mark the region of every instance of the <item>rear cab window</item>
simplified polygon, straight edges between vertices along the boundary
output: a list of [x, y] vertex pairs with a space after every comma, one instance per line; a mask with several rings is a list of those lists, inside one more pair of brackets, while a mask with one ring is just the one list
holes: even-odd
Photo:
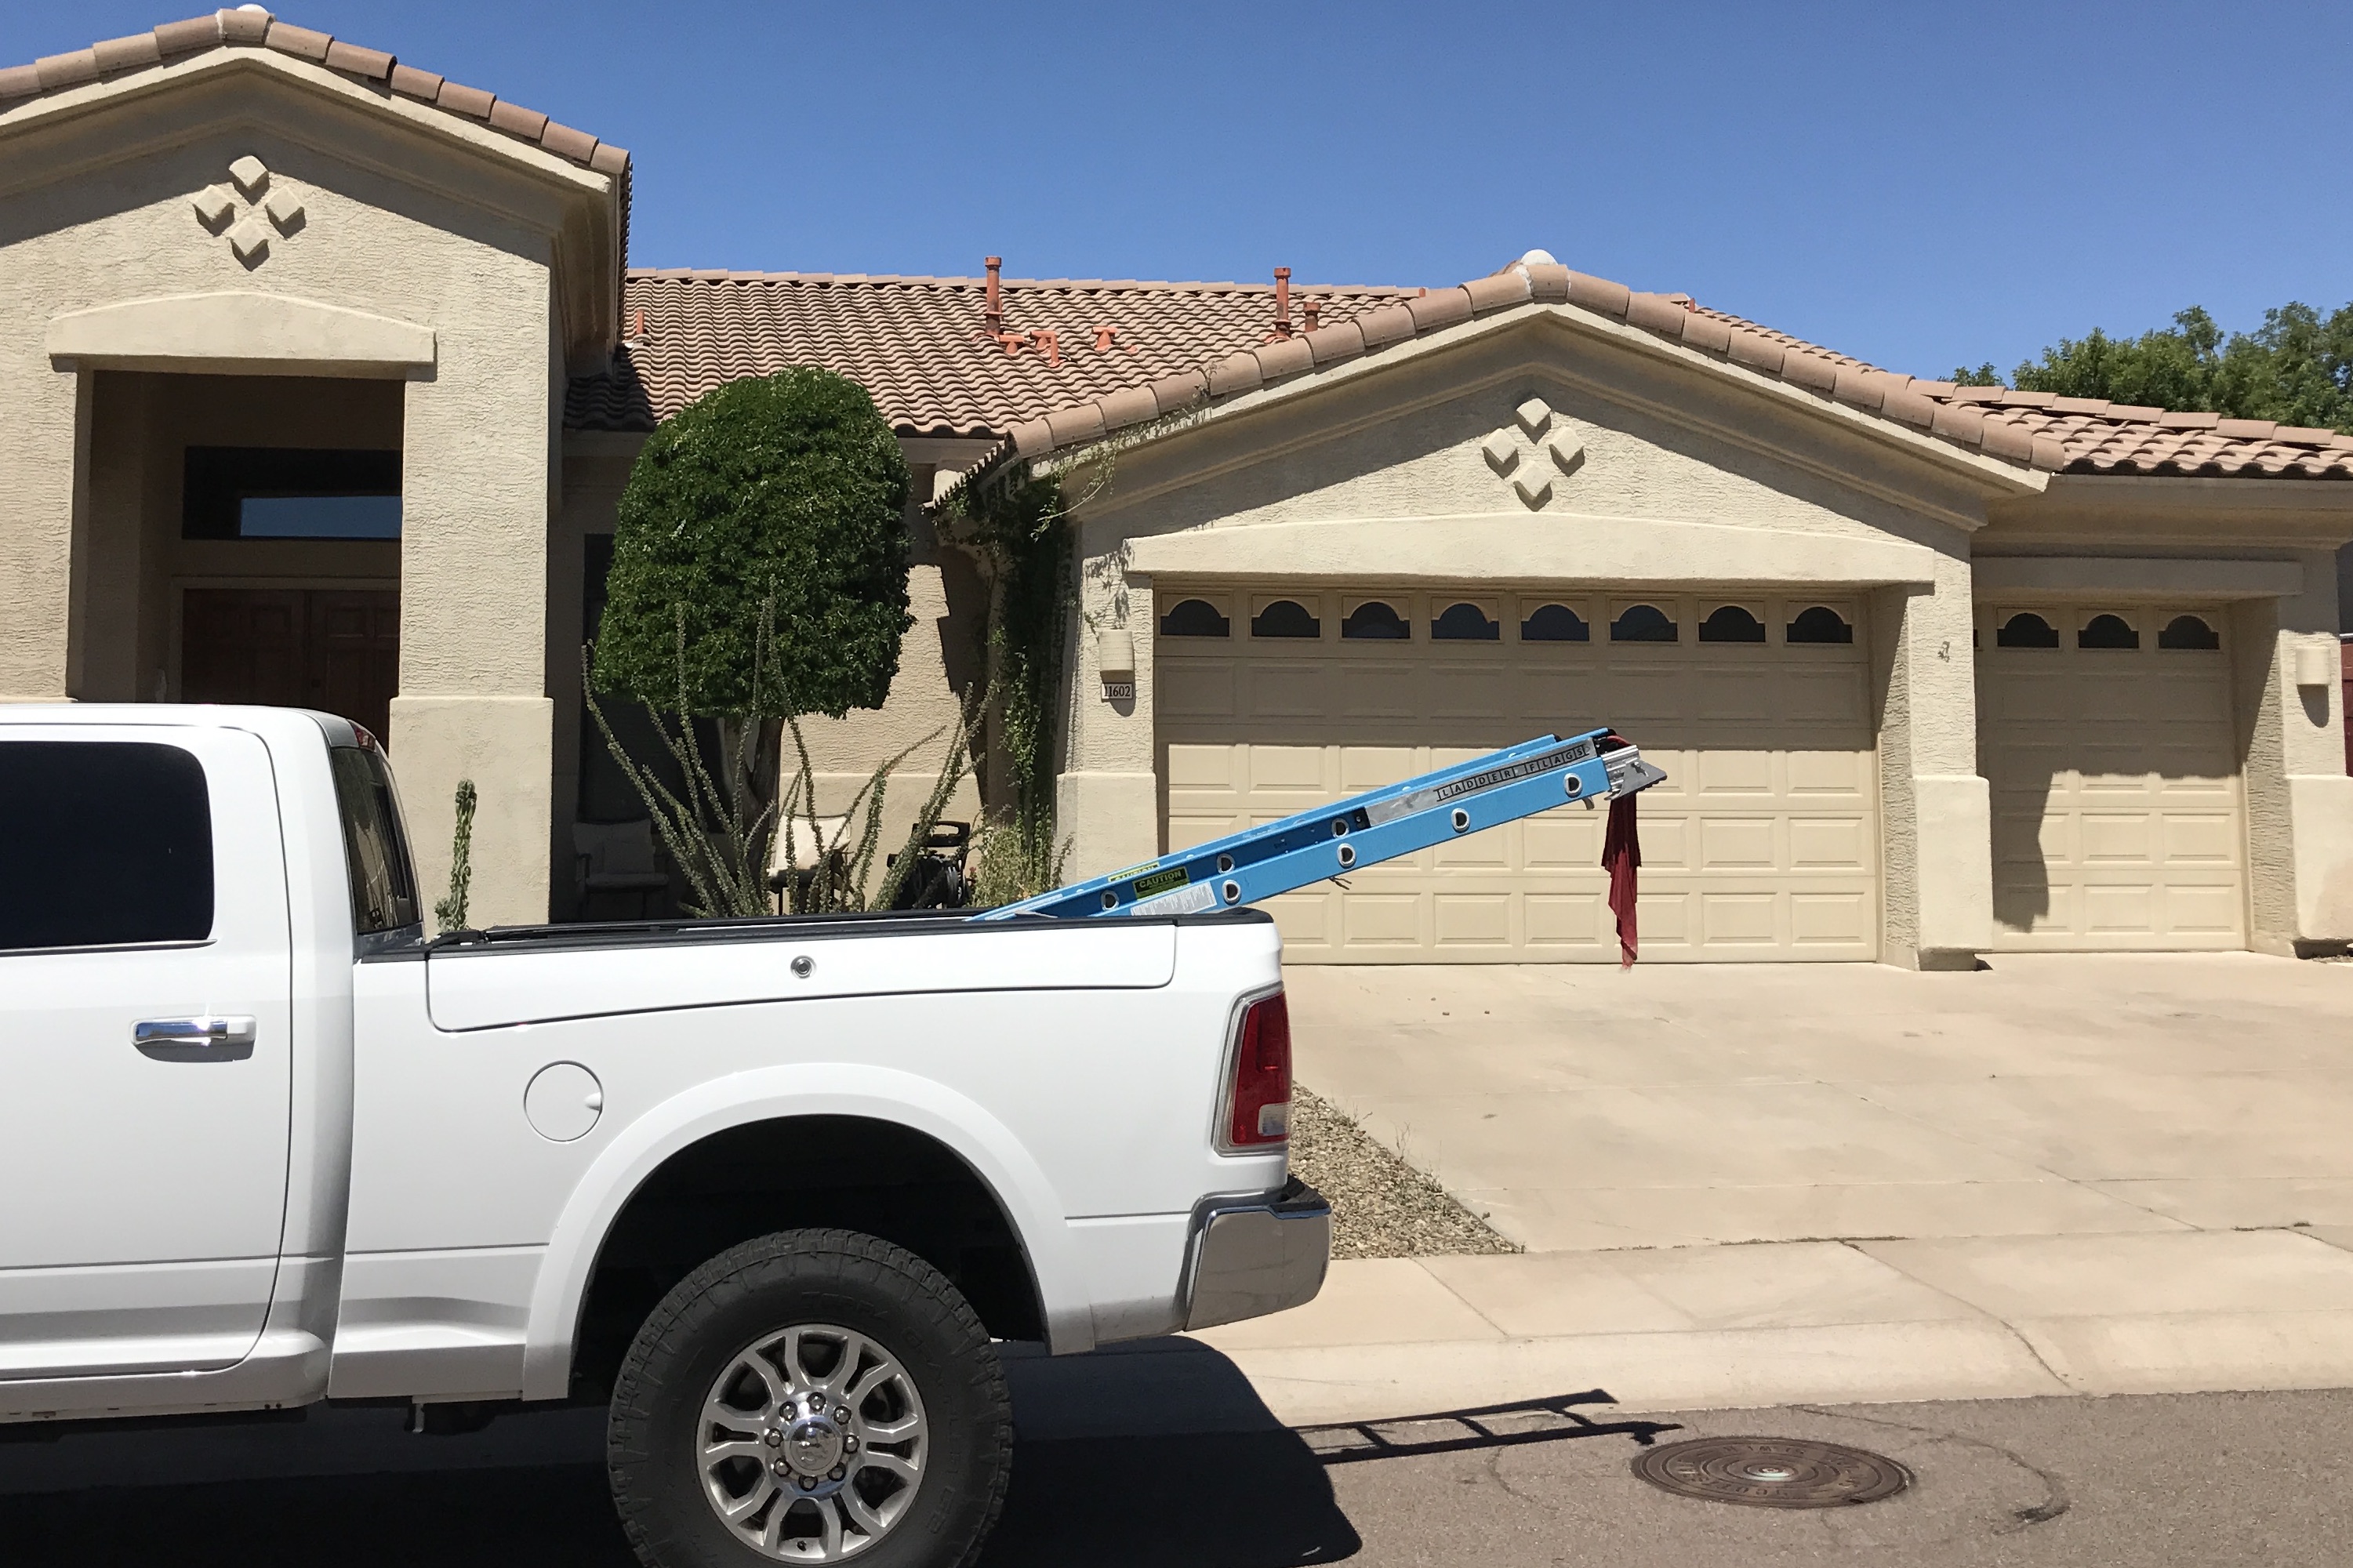
[[332, 743], [329, 752], [345, 852], [354, 934], [364, 951], [421, 933], [416, 881], [390, 772], [383, 754], [361, 731], [357, 743]]
[[206, 942], [213, 935], [216, 914], [215, 850], [209, 791], [202, 761], [181, 747], [153, 742], [25, 741], [0, 748], [0, 952]]

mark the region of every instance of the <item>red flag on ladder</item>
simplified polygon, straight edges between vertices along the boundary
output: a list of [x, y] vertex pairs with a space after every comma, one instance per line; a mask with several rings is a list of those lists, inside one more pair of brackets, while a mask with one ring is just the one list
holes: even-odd
[[1637, 795], [1628, 794], [1610, 801], [1600, 864], [1609, 875], [1609, 905], [1614, 914], [1621, 954], [1621, 968], [1631, 967], [1638, 954], [1637, 886], [1641, 856], [1636, 821]]

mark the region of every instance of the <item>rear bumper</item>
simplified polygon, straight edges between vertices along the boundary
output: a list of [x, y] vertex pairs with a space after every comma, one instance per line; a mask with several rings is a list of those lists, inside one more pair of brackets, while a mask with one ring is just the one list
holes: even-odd
[[1278, 1312], [1310, 1301], [1318, 1292], [1329, 1264], [1331, 1206], [1320, 1194], [1294, 1176], [1278, 1192], [1254, 1199], [1217, 1201], [1204, 1206], [1197, 1222], [1187, 1275], [1187, 1309], [1183, 1326], [1189, 1331]]

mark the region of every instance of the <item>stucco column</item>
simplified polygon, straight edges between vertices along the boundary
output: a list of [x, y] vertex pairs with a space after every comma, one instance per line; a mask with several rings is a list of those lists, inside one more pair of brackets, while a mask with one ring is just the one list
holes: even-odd
[[9, 368], [0, 374], [0, 406], [6, 410], [7, 430], [0, 444], [0, 701], [58, 701], [69, 696], [69, 641], [74, 567], [87, 501], [90, 376], [52, 369], [41, 344], [42, 321], [37, 315], [0, 325], [0, 355]]
[[[1081, 528], [1080, 607], [1066, 652], [1068, 737], [1064, 770], [1057, 779], [1057, 831], [1070, 847], [1065, 879], [1081, 879], [1153, 859], [1159, 850], [1159, 795], [1155, 766], [1153, 687], [1154, 591], [1150, 576], [1124, 573], [1122, 552], [1107, 529]], [[1134, 697], [1107, 701], [1102, 674], [1102, 650], [1107, 635], [1117, 647], [1133, 639]]]
[[2303, 552], [2305, 592], [2290, 597], [2242, 601], [2231, 611], [2233, 670], [2246, 800], [2251, 945], [2260, 952], [2303, 953], [2353, 939], [2353, 778], [2346, 777], [2334, 558], [2327, 551]]
[[427, 905], [447, 893], [457, 784], [470, 777], [480, 798], [471, 843], [470, 926], [544, 921], [549, 917], [553, 710], [544, 681], [553, 421], [543, 273], [535, 307], [476, 318], [466, 333], [448, 332], [435, 377], [410, 382], [405, 396], [400, 693], [391, 703], [391, 750]]
[[1967, 560], [1939, 553], [1930, 592], [1894, 587], [1873, 593], [1870, 616], [1874, 671], [1883, 681], [1879, 741], [1883, 848], [1883, 961], [1930, 970], [1972, 968], [1978, 952], [1990, 945], [1992, 924], [1989, 790], [1977, 765], [1971, 573]]

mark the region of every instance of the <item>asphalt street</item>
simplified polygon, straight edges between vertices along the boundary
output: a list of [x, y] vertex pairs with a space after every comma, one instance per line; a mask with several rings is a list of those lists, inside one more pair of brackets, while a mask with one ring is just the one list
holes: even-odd
[[[1300, 1563], [1546, 1565], [1658, 1563], [1690, 1568], [1839, 1563], [1955, 1568], [1999, 1565], [2342, 1565], [2353, 1556], [2353, 1391], [2061, 1398], [1689, 1413], [1624, 1412], [1598, 1390], [1580, 1390], [1462, 1420], [1399, 1411], [1398, 1420], [1292, 1431], [1276, 1424], [1225, 1358], [1207, 1350], [1190, 1355], [1101, 1356], [1013, 1367], [1023, 1436], [1007, 1510], [986, 1563], [1264, 1568]], [[452, 1568], [622, 1564], [634, 1561], [613, 1521], [599, 1465], [596, 1411], [534, 1412], [464, 1436], [409, 1436], [396, 1410], [336, 1410], [305, 1418], [0, 1440], [0, 1560], [16, 1568], [154, 1563], [353, 1568], [428, 1562]], [[1810, 1437], [1862, 1446], [1901, 1461], [1918, 1478], [1912, 1490], [1883, 1502], [1829, 1510], [1785, 1511], [1680, 1499], [1651, 1488], [1630, 1471], [1644, 1445], [1719, 1434]]]

